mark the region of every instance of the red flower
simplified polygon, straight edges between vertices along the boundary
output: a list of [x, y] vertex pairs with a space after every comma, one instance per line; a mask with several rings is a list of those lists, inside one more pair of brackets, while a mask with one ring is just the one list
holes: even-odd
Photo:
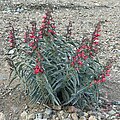
[[36, 38], [36, 36], [34, 35], [30, 35], [30, 38]]
[[79, 53], [81, 50], [80, 48], [75, 51]]
[[39, 34], [42, 35], [42, 31], [39, 31]]
[[79, 59], [78, 64], [82, 66], [83, 65], [82, 60], [81, 62]]
[[54, 25], [52, 25], [52, 28], [56, 28], [56, 26]]
[[50, 25], [50, 21], [48, 21], [47, 24]]
[[42, 34], [41, 36], [40, 34], [39, 38], [43, 38]]
[[100, 43], [98, 42], [93, 42], [94, 45], [98, 45]]
[[95, 37], [99, 37], [101, 35], [99, 34], [95, 34], [94, 33]]
[[15, 41], [12, 39], [8, 41], [11, 43], [13, 43]]
[[34, 74], [43, 73], [44, 71], [40, 66], [36, 65], [34, 69]]
[[28, 46], [33, 47], [34, 43], [33, 41], [28, 44], [30, 45]]
[[48, 30], [48, 32], [52, 34], [57, 34], [52, 30]]
[[43, 18], [46, 19], [47, 17], [48, 16], [44, 15]]
[[71, 63], [72, 68], [75, 64], [74, 62], [71, 62]]
[[42, 23], [45, 23], [47, 21], [44, 19], [43, 18]]
[[102, 78], [101, 82], [105, 82], [106, 80], [105, 76], [104, 78]]
[[106, 76], [110, 76], [110, 70], [107, 70], [106, 72]]
[[88, 57], [89, 56], [84, 56], [83, 58], [85, 61]]
[[32, 48], [34, 51], [37, 47], [38, 46], [33, 46]]

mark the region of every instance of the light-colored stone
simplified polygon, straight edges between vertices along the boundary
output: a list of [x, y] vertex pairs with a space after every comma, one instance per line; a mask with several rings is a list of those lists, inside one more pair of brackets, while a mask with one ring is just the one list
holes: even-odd
[[73, 106], [68, 106], [68, 108], [67, 112], [71, 113], [76, 112], [79, 110]]
[[73, 120], [78, 120], [78, 118], [77, 113], [72, 113], [71, 116]]
[[96, 117], [91, 115], [88, 120], [97, 120]]
[[29, 115], [28, 116], [28, 120], [32, 120], [33, 119], [34, 120], [35, 118], [35, 114], [33, 113]]
[[5, 116], [1, 111], [0, 114], [0, 120], [5, 120]]
[[52, 113], [52, 109], [48, 108], [47, 109], [46, 107], [45, 114], [50, 115]]
[[25, 111], [23, 111], [20, 116], [22, 118], [19, 120], [28, 120], [28, 113]]
[[86, 117], [85, 116], [81, 116], [79, 120], [86, 120]]
[[87, 117], [88, 117], [89, 114], [85, 112], [84, 111], [84, 116]]

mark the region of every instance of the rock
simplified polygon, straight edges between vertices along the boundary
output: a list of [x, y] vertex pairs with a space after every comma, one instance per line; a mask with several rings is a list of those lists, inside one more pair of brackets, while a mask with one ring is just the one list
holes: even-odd
[[45, 114], [49, 115], [52, 114], [52, 109], [48, 108], [46, 108], [45, 113]]
[[28, 120], [34, 120], [35, 118], [35, 116], [33, 112], [32, 114], [28, 115]]
[[47, 107], [44, 113], [44, 117], [42, 118], [50, 118], [52, 114], [53, 110], [52, 112], [52, 109], [48, 108]]
[[5, 116], [1, 111], [0, 114], [0, 120], [5, 120]]
[[91, 115], [88, 120], [97, 120], [96, 117]]
[[87, 117], [88, 117], [89, 114], [85, 112], [84, 111], [84, 116]]
[[77, 113], [73, 113], [72, 112], [71, 117], [73, 120], [78, 120], [78, 118]]
[[79, 110], [73, 106], [69, 106], [67, 110], [67, 112], [72, 113], [77, 112]]
[[51, 109], [57, 110], [61, 110], [61, 106], [57, 106], [55, 105], [51, 107], [53, 108]]
[[27, 112], [25, 111], [23, 111], [20, 116], [22, 118], [19, 120], [27, 120], [28, 116]]
[[87, 120], [85, 116], [81, 116], [79, 120]]
[[59, 119], [64, 119], [62, 118], [64, 115], [64, 111], [63, 110], [59, 112], [58, 111], [57, 115]]

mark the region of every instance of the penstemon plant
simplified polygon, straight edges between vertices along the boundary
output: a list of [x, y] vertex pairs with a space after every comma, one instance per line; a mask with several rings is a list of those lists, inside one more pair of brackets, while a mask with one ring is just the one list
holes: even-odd
[[97, 24], [91, 38], [84, 38], [80, 41], [72, 39], [71, 34], [71, 28], [72, 26], [71, 21], [67, 27], [67, 35], [57, 35], [55, 30], [56, 26], [55, 27], [55, 22], [52, 17], [52, 15], [49, 9], [47, 9], [45, 14], [43, 17], [42, 24], [38, 30], [35, 20], [31, 22], [32, 30], [27, 27], [23, 39], [18, 38], [15, 35], [15, 31], [12, 26], [7, 41], [8, 44], [7, 49], [7, 55], [12, 62], [12, 74], [19, 77], [21, 82], [24, 87], [28, 92], [28, 96], [29, 96], [32, 102], [38, 102], [46, 104], [61, 105], [74, 105], [78, 107], [85, 108], [85, 107], [94, 105], [98, 101], [99, 97], [99, 85], [106, 81], [106, 76], [109, 76], [111, 64], [107, 62], [106, 66], [102, 65], [97, 57], [97, 53], [99, 52], [100, 46], [99, 38], [101, 29], [101, 21]]

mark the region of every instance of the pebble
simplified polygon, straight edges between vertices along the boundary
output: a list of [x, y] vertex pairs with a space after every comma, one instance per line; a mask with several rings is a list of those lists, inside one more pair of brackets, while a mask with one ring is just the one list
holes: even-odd
[[5, 116], [1, 111], [0, 114], [0, 120], [5, 120]]
[[91, 115], [88, 119], [89, 120], [97, 120], [96, 117]]
[[59, 112], [58, 111], [57, 115], [59, 119], [62, 119], [62, 116], [64, 116], [64, 111], [63, 110]]
[[78, 120], [77, 113], [72, 113], [71, 116], [73, 120]]
[[76, 112], [79, 110], [73, 106], [69, 106], [67, 112], [71, 113]]
[[28, 116], [28, 120], [34, 120], [35, 118], [35, 114], [33, 113], [29, 115]]
[[25, 111], [23, 111], [20, 116], [22, 118], [19, 120], [27, 120], [28, 116], [28, 113]]
[[84, 111], [84, 116], [87, 117], [88, 117], [89, 114], [85, 112]]
[[81, 116], [79, 120], [86, 120], [86, 117], [85, 116]]
[[49, 115], [52, 114], [52, 109], [48, 108], [46, 108], [45, 113], [45, 114]]

